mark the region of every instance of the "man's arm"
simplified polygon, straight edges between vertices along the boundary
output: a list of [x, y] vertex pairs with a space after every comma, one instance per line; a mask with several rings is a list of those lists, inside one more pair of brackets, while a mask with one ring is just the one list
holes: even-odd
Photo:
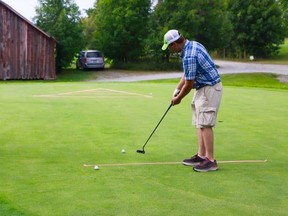
[[172, 95], [172, 97], [176, 97], [180, 92], [183, 86], [184, 86], [185, 80], [184, 75], [183, 75], [180, 80], [178, 84], [177, 84], [175, 89]]
[[174, 105], [180, 104], [182, 99], [190, 92], [194, 85], [194, 80], [185, 80], [184, 76], [183, 76], [180, 81], [176, 88], [180, 90], [179, 94], [174, 97], [173, 98], [171, 102]]
[[182, 76], [180, 81], [176, 87], [178, 90], [179, 88], [180, 92], [185, 83], [185, 80], [184, 75]]

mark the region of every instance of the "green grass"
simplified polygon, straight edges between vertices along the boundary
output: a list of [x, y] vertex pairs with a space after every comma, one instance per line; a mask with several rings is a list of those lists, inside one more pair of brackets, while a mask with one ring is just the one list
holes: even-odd
[[222, 81], [225, 86], [254, 87], [265, 88], [284, 89], [288, 90], [288, 84], [283, 82], [279, 82], [277, 78], [278, 75], [274, 74], [260, 73], [254, 73], [250, 74], [229, 74], [221, 75]]
[[57, 74], [57, 79], [54, 81], [59, 82], [69, 82], [82, 81], [94, 79], [96, 76], [97, 78], [97, 71], [87, 71], [72, 69], [66, 69]]
[[[288, 83], [281, 82], [277, 79], [278, 75], [274, 74], [264, 73], [250, 73], [244, 74], [246, 73], [242, 74], [225, 74], [221, 75], [221, 79], [225, 87], [226, 86], [249, 87], [267, 88], [288, 90]], [[177, 83], [178, 79], [166, 79], [162, 80], [158, 80], [144, 81], [143, 83]]]
[[[288, 84], [281, 82], [277, 79], [278, 75], [274, 74], [264, 73], [248, 73], [246, 74], [225, 74], [221, 75], [222, 82], [226, 86], [251, 87], [271, 88], [282, 89], [288, 89]], [[80, 70], [68, 69], [69, 70], [64, 70], [57, 76], [57, 80], [53, 81], [41, 81], [37, 80], [31, 81], [24, 81], [26, 83], [44, 83], [73, 82], [86, 81], [97, 80], [98, 75], [98, 71], [88, 71], [84, 72]], [[164, 79], [162, 80], [155, 80], [139, 82], [140, 83], [165, 83], [163, 84], [172, 83], [177, 83], [180, 79]], [[0, 81], [0, 83], [23, 83], [23, 81], [4, 81]], [[122, 73], [133, 73], [130, 71], [126, 71], [126, 70]]]
[[[81, 166], [85, 163], [91, 164], [180, 161], [196, 152], [196, 140], [195, 129], [191, 126], [190, 97], [185, 98], [179, 106], [173, 107], [147, 145], [145, 156], [134, 152], [142, 146], [169, 104], [171, 95], [176, 81], [158, 82], [120, 83], [74, 82], [70, 80], [51, 82], [0, 82], [1, 105], [0, 110], [0, 161], [0, 215], [43, 216], [54, 215], [141, 215], [230, 215], [287, 215], [288, 193], [286, 189], [288, 185], [287, 163], [288, 91], [278, 85], [272, 75], [260, 79], [258, 75], [240, 75], [235, 77], [223, 76], [223, 82], [225, 87], [217, 126], [215, 130], [215, 152], [217, 160], [268, 159], [268, 163], [252, 164], [220, 164], [220, 170], [212, 173], [195, 173], [191, 168], [180, 165], [157, 165], [143, 166], [101, 167], [98, 171]], [[141, 94], [135, 95], [99, 90], [91, 91], [98, 88]], [[231, 86], [235, 80], [242, 83], [242, 88]], [[263, 88], [250, 87], [256, 83]], [[121, 154], [122, 148], [126, 149], [126, 154]], [[84, 91], [59, 95], [75, 91]], [[140, 96], [149, 96], [153, 94], [153, 98]]]

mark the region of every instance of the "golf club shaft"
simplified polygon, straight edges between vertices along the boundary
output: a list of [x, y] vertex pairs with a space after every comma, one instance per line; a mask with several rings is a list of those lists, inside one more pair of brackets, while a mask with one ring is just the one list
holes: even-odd
[[143, 148], [143, 152], [146, 145], [156, 130], [166, 115], [170, 109], [173, 105], [172, 103], [171, 103], [162, 117], [152, 132], [148, 138], [143, 146], [142, 150]]

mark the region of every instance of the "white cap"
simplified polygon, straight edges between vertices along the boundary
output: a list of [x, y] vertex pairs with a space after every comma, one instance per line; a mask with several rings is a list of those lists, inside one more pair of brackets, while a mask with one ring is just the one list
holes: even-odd
[[179, 39], [181, 35], [179, 34], [178, 30], [169, 30], [164, 36], [164, 43], [162, 47], [162, 50], [166, 50], [169, 45], [170, 44], [174, 42]]

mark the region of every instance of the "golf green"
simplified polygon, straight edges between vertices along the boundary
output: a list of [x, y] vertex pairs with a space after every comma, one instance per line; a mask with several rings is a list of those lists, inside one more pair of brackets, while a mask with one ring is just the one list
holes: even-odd
[[[140, 149], [168, 107], [175, 84], [162, 82], [144, 83], [49, 82], [6, 82], [0, 84], [0, 160], [0, 215], [39, 215], [43, 216], [72, 215], [156, 215], [235, 215], [287, 215], [288, 186], [287, 162], [288, 90], [236, 87], [224, 87], [223, 97], [215, 130], [215, 156], [218, 161], [267, 160], [261, 163], [219, 163], [219, 170], [215, 172], [201, 173], [194, 172], [191, 167], [181, 165], [182, 160], [196, 153], [196, 132], [191, 123], [191, 113], [190, 102], [192, 95], [186, 97], [180, 105], [172, 107], [145, 148], [146, 154], [137, 154], [135, 150]], [[140, 163], [132, 166], [107, 166], [111, 164], [126, 164]], [[94, 170], [93, 166], [82, 165], [99, 165], [99, 170]], [[164, 162], [174, 162], [165, 164], [158, 164]], [[120, 152], [125, 148], [125, 153]]]

